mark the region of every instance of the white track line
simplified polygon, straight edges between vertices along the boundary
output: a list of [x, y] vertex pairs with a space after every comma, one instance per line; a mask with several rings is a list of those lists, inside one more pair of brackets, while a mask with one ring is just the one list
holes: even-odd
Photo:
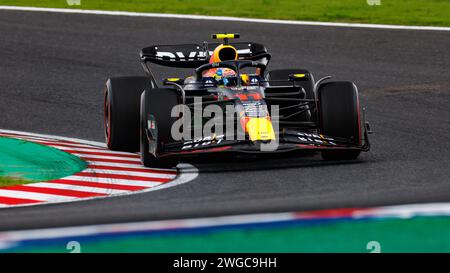
[[[376, 212], [384, 217], [389, 217], [410, 218], [416, 215], [425, 216], [441, 215], [442, 216], [450, 216], [450, 203], [430, 203], [426, 204], [421, 204], [401, 205], [382, 207], [378, 208]], [[354, 216], [359, 217], [366, 217], [370, 215], [370, 211], [368, 212], [362, 211]]]
[[62, 13], [77, 14], [109, 15], [116, 16], [144, 17], [159, 18], [167, 18], [199, 20], [222, 21], [242, 22], [251, 23], [279, 24], [288, 25], [324, 26], [329, 27], [365, 28], [380, 29], [412, 30], [445, 31], [450, 31], [450, 27], [417, 26], [388, 25], [386, 24], [371, 24], [349, 23], [320, 22], [308, 21], [283, 20], [263, 19], [243, 18], [223, 16], [213, 16], [193, 15], [175, 14], [153, 13], [130, 12], [116, 11], [89, 10], [73, 9], [49, 8], [26, 7], [12, 6], [0, 6], [0, 10], [25, 11]]
[[[6, 134], [1, 134], [0, 132], [0, 136], [4, 136], [7, 137], [12, 138], [29, 141], [36, 143], [51, 143], [51, 145], [47, 144], [43, 144], [43, 145], [50, 146], [56, 146], [69, 145], [75, 149], [76, 148], [89, 148], [93, 149], [96, 148], [90, 145], [89, 145], [73, 143], [72, 141], [59, 140], [44, 138], [46, 137], [26, 136], [22, 135]], [[97, 149], [104, 149], [106, 148], [101, 148], [97, 147]]]
[[197, 178], [199, 173], [198, 169], [194, 166], [190, 164], [187, 163], [177, 164], [178, 172], [178, 176], [173, 180], [169, 182], [162, 183], [158, 186], [157, 186], [143, 190], [142, 192], [147, 192], [159, 190], [176, 186], [189, 182]]
[[[0, 134], [2, 136], [7, 136], [12, 138], [26, 140], [37, 143], [43, 143], [45, 142], [50, 143], [54, 143], [50, 145], [45, 145], [64, 151], [77, 151], [71, 154], [81, 157], [86, 157], [94, 159], [113, 159], [134, 161], [140, 163], [140, 158], [124, 157], [120, 157], [121, 154], [126, 155], [130, 155], [133, 153], [120, 152], [112, 151], [101, 148], [84, 145], [79, 145], [73, 144], [75, 145], [70, 147], [60, 146], [61, 145], [72, 145], [64, 142], [60, 142], [57, 140], [52, 140], [44, 138], [38, 137], [30, 137], [10, 134], [6, 135], [7, 134]], [[82, 152], [95, 152], [116, 155], [118, 156], [106, 156], [87, 154]]]
[[[39, 137], [48, 139], [53, 140], [58, 140], [69, 141], [84, 144], [95, 146], [99, 147], [106, 148], [106, 147], [105, 143], [101, 142], [85, 140], [81, 139], [68, 137], [51, 135], [46, 134], [32, 133], [20, 131], [1, 129], [0, 130], [0, 134], [16, 134], [31, 137]], [[1, 5], [0, 8], [1, 10]]]
[[135, 153], [117, 151], [105, 150], [107, 149], [102, 150], [98, 148], [92, 147], [81, 148], [75, 147], [69, 147], [54, 145], [47, 145], [64, 151], [75, 151], [80, 153], [87, 152], [105, 153], [109, 154], [126, 155], [130, 155]]
[[116, 175], [125, 175], [136, 176], [152, 178], [163, 178], [172, 179], [176, 177], [176, 175], [174, 174], [151, 173], [145, 172], [125, 171], [110, 170], [94, 169], [93, 169], [86, 169], [81, 172], [83, 173], [101, 174]]
[[176, 170], [174, 169], [164, 169], [148, 168], [141, 166], [143, 165], [130, 164], [120, 163], [106, 162], [102, 162], [96, 161], [94, 162], [92, 161], [88, 163], [91, 166], [113, 167], [117, 167], [130, 168], [136, 169], [136, 171], [143, 170], [155, 170], [155, 171], [159, 170], [172, 172], [175, 174], [176, 174]]
[[49, 144], [48, 145], [49, 142], [41, 141], [33, 141], [32, 139], [32, 142], [48, 146], [62, 150], [62, 148], [69, 149], [91, 149], [91, 150], [100, 152], [105, 151], [110, 151], [105, 148], [88, 145], [82, 144], [77, 144], [79, 145], [62, 142], [57, 142]]
[[[6, 137], [13, 138], [35, 142], [41, 142], [54, 143], [55, 145], [59, 143], [60, 144], [70, 144], [56, 140], [52, 140], [44, 138], [36, 137], [32, 137], [19, 135], [7, 134], [0, 134], [0, 136], [4, 136]], [[86, 147], [88, 147], [87, 145]]]
[[139, 158], [133, 158], [114, 156], [104, 156], [87, 154], [79, 153], [71, 153], [81, 158], [89, 158], [88, 162], [89, 161], [95, 161], [97, 158], [100, 162], [101, 160], [102, 159], [107, 159], [118, 160], [134, 162], [141, 164], [141, 159]]
[[130, 192], [127, 190], [119, 190], [113, 189], [101, 188], [82, 186], [73, 185], [69, 184], [49, 183], [44, 182], [40, 182], [38, 183], [32, 183], [24, 185], [24, 186], [31, 187], [38, 187], [55, 189], [70, 190], [86, 192], [105, 194], [109, 195], [114, 194], [120, 194]]
[[12, 130], [0, 129], [0, 134], [13, 134], [20, 135], [28, 137], [34, 137], [43, 138], [51, 140], [56, 141], [60, 140], [65, 141], [75, 142], [75, 144], [85, 144], [98, 147], [106, 148], [106, 146], [104, 142], [92, 141], [75, 138], [53, 135], [36, 133], [32, 133], [21, 131]]
[[168, 182], [160, 182], [152, 181], [134, 180], [123, 179], [111, 178], [91, 177], [87, 177], [74, 175], [66, 177], [65, 178], [59, 180], [65, 181], [63, 180], [73, 180], [85, 182], [96, 182], [110, 184], [120, 185], [133, 186], [152, 187], [157, 186], [163, 183], [170, 183]]
[[33, 192], [29, 192], [17, 190], [8, 190], [0, 189], [0, 196], [5, 197], [18, 198], [29, 199], [33, 200], [51, 202], [56, 201], [60, 201], [64, 200], [65, 201], [69, 200], [80, 199], [81, 198], [75, 197], [58, 195], [50, 194], [39, 193]]
[[42, 145], [51, 146], [60, 149], [69, 149], [73, 150], [78, 149], [93, 149], [99, 152], [104, 151], [110, 151], [106, 148], [98, 147], [90, 145], [84, 144], [75, 143], [57, 140], [53, 141], [49, 140], [45, 141], [34, 140], [30, 140], [36, 143], [45, 143]]

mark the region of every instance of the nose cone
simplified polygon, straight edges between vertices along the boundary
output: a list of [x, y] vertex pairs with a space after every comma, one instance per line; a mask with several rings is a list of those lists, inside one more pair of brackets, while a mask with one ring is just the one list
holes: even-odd
[[275, 140], [275, 135], [272, 124], [269, 118], [265, 117], [263, 118], [249, 118], [245, 125], [245, 129], [248, 134], [251, 141], [264, 141]]

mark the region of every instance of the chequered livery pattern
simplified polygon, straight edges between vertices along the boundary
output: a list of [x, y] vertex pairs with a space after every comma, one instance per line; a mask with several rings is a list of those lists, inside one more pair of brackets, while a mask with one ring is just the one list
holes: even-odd
[[4, 187], [0, 187], [0, 207], [5, 207], [66, 202], [124, 194], [141, 191], [158, 186], [173, 180], [177, 175], [177, 169], [154, 169], [146, 168], [141, 165], [139, 154], [111, 151], [104, 147], [65, 139], [39, 136], [32, 134], [22, 134], [0, 131], [0, 136], [25, 140], [56, 148], [79, 157], [87, 162], [87, 168], [80, 172], [56, 180]]

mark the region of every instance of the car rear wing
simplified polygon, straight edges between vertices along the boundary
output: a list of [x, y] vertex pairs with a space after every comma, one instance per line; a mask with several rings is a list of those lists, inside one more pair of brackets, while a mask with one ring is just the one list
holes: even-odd
[[[165, 66], [181, 68], [196, 68], [204, 64], [208, 63], [209, 59], [213, 52], [212, 50], [217, 47], [219, 43], [205, 43], [203, 45], [197, 44], [164, 45], [156, 45], [144, 48], [140, 53], [141, 61], [145, 63], [149, 62]], [[270, 60], [270, 55], [265, 47], [261, 44], [249, 42], [239, 42], [237, 43], [230, 43], [230, 45], [234, 46], [238, 53], [238, 59], [243, 60], [252, 60], [264, 62], [267, 65]]]

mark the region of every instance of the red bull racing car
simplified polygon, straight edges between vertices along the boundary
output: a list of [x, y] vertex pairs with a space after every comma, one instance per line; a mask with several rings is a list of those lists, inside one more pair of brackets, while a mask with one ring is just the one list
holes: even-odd
[[[299, 68], [267, 70], [271, 55], [262, 44], [250, 42], [229, 42], [233, 39], [239, 38], [239, 34], [216, 34], [211, 38], [221, 40], [221, 43], [211, 43], [151, 46], [141, 50], [140, 59], [147, 76], [121, 77], [110, 78], [106, 83], [104, 103], [104, 118], [106, 142], [109, 149], [117, 151], [140, 152], [143, 165], [150, 167], [174, 167], [181, 157], [197, 154], [230, 152], [243, 153], [276, 153], [297, 150], [318, 150], [326, 160], [343, 160], [356, 159], [362, 151], [368, 151], [370, 147], [368, 137], [370, 130], [360, 106], [357, 87], [351, 81], [331, 81], [329, 76], [316, 81], [309, 71]], [[150, 67], [150, 63], [176, 68], [188, 68], [192, 70], [191, 76], [183, 78], [175, 77], [157, 81]]]

